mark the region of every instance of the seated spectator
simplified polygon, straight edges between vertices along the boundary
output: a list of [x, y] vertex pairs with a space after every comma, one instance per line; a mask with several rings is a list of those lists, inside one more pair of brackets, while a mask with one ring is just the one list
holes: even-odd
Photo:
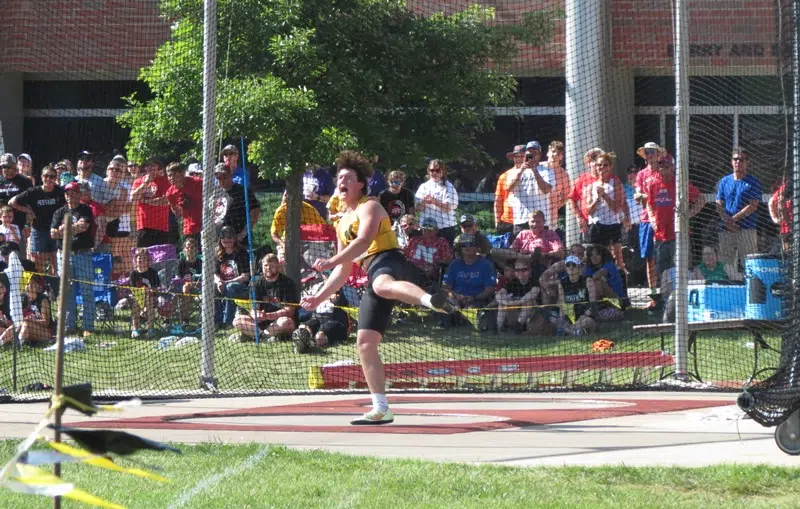
[[262, 268], [263, 276], [255, 284], [255, 294], [256, 308], [244, 314], [240, 312], [233, 321], [233, 326], [239, 331], [228, 338], [233, 342], [240, 342], [254, 338], [256, 323], [259, 329], [260, 338], [267, 342], [274, 342], [290, 334], [295, 330], [298, 319], [300, 292], [296, 285], [291, 279], [280, 272], [280, 262], [275, 254], [269, 253], [262, 260]]
[[[157, 271], [151, 267], [151, 258], [147, 248], [137, 248], [134, 253], [133, 268], [130, 273], [129, 278], [131, 290], [131, 295], [127, 297], [131, 310], [131, 338], [138, 338], [142, 336], [149, 337], [155, 336], [154, 320], [155, 318], [157, 297], [156, 293], [161, 284]], [[140, 329], [140, 323], [142, 314], [146, 315], [146, 333]]]
[[[558, 293], [559, 315], [556, 321], [557, 329], [563, 329], [567, 335], [580, 336], [593, 332], [597, 327], [596, 319], [592, 310], [592, 305], [596, 300], [594, 280], [583, 275], [583, 264], [577, 257], [570, 255], [563, 261], [567, 273], [558, 279]], [[567, 306], [571, 306], [571, 311]]]
[[[286, 191], [284, 191], [281, 204], [275, 211], [271, 228], [271, 236], [276, 245], [279, 258], [282, 261], [285, 248], [285, 241], [287, 209], [287, 196]], [[301, 206], [301, 210], [300, 225], [305, 225], [326, 224], [325, 220], [317, 211], [317, 209], [304, 201]]]
[[10, 318], [10, 314], [8, 292], [8, 279], [6, 275], [0, 272], [0, 347], [11, 344], [14, 339], [14, 329], [13, 324]]
[[217, 301], [215, 307], [215, 323], [225, 326], [229, 326], [233, 324], [237, 306], [234, 299], [246, 298], [248, 294], [248, 286], [250, 279], [249, 257], [247, 251], [239, 242], [235, 230], [230, 227], [223, 227], [221, 231], [216, 254], [216, 269], [214, 280], [217, 293], [222, 299]]
[[607, 298], [614, 299], [626, 297], [621, 274], [609, 252], [605, 246], [594, 245], [589, 248], [588, 262], [583, 275], [593, 278], [598, 299], [599, 298]]
[[37, 343], [53, 339], [54, 335], [53, 320], [51, 314], [51, 302], [44, 290], [44, 282], [40, 276], [34, 275], [29, 281], [25, 289], [25, 293], [22, 298], [23, 322], [20, 329], [20, 338], [23, 343]]
[[379, 200], [381, 204], [387, 212], [393, 224], [398, 221], [405, 214], [414, 214], [415, 197], [413, 193], [407, 189], [403, 187], [406, 180], [406, 176], [404, 172], [397, 170], [389, 172], [389, 187], [380, 192], [379, 196]]
[[[456, 240], [456, 246], [461, 252], [461, 258], [453, 261], [448, 267], [444, 277], [443, 288], [458, 305], [461, 309], [486, 307], [493, 298], [496, 282], [496, 274], [492, 263], [485, 258], [478, 256], [474, 237], [469, 234], [462, 234]], [[447, 316], [458, 320], [458, 315]], [[440, 324], [446, 326], [445, 317]]]
[[422, 234], [416, 219], [413, 215], [405, 214], [400, 219], [393, 227], [394, 230], [398, 239], [398, 242], [401, 248], [405, 248], [411, 238], [421, 236]]
[[347, 300], [338, 292], [319, 305], [311, 316], [300, 324], [298, 328], [292, 334], [293, 345], [296, 353], [305, 353], [315, 349], [322, 349], [341, 344], [347, 341], [352, 325], [349, 315], [341, 306], [347, 305]]
[[199, 295], [201, 291], [202, 261], [198, 256], [199, 248], [197, 241], [192, 237], [188, 237], [184, 240], [183, 247], [183, 256], [178, 265], [178, 272], [177, 277], [182, 280], [181, 290], [182, 294], [179, 298], [178, 310], [184, 332], [190, 327], [188, 321], [189, 315], [188, 311], [192, 299], [189, 295]]
[[470, 214], [463, 214], [460, 219], [460, 228], [462, 234], [469, 234], [473, 236], [478, 250], [478, 255], [490, 258], [492, 250], [492, 246], [491, 242], [485, 234], [479, 230], [474, 217]]
[[705, 246], [702, 251], [702, 260], [690, 274], [690, 279], [697, 280], [713, 281], [740, 280], [742, 279], [741, 275], [734, 271], [732, 267], [721, 262], [718, 257], [718, 250], [716, 246]]
[[[559, 261], [554, 263], [540, 274], [539, 278], [540, 294], [540, 298], [543, 304], [556, 304], [558, 299], [558, 282], [561, 278], [566, 276], [566, 267], [564, 261]], [[586, 250], [582, 244], [576, 243], [570, 247], [567, 257], [572, 256], [580, 260], [582, 264], [586, 265]]]
[[543, 261], [548, 266], [564, 256], [564, 247], [560, 237], [555, 231], [546, 228], [543, 211], [536, 210], [530, 214], [529, 221], [530, 229], [521, 230], [508, 250], [493, 250], [493, 257], [496, 253], [495, 258], [517, 260], [515, 259], [530, 261], [534, 252], [538, 250], [543, 257]]
[[532, 306], [536, 304], [540, 292], [536, 281], [531, 278], [531, 267], [522, 260], [516, 261], [510, 274], [511, 278], [504, 287], [497, 292], [495, 299], [498, 305], [497, 330], [501, 332], [507, 323], [518, 334], [524, 330], [533, 310]]
[[416, 267], [420, 269], [428, 280], [435, 282], [439, 282], [439, 274], [441, 266], [445, 265], [451, 261], [453, 257], [453, 252], [447, 240], [439, 235], [436, 221], [432, 218], [428, 217], [422, 222], [423, 232], [421, 236], [411, 238], [404, 250], [405, 255]]

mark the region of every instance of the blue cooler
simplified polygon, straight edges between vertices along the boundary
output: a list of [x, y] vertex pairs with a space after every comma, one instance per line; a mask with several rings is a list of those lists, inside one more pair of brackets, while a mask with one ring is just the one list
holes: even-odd
[[746, 319], [759, 320], [779, 320], [786, 318], [786, 312], [783, 302], [783, 297], [788, 291], [786, 272], [786, 268], [778, 255], [754, 254], [746, 257], [745, 263], [746, 311], [745, 315]]
[[689, 303], [688, 308], [688, 322], [696, 322], [744, 318], [746, 297], [744, 284], [727, 284], [721, 282], [714, 283], [688, 284]]

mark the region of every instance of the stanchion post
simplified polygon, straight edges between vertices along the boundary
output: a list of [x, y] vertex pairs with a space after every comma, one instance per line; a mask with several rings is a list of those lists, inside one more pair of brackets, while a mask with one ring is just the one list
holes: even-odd
[[[72, 232], [72, 213], [67, 213], [64, 217], [64, 228], [61, 261], [61, 276], [59, 288], [57, 328], [56, 333], [56, 357], [54, 377], [54, 395], [56, 399], [62, 395], [64, 364], [64, 340], [66, 313], [66, 301], [71, 277], [69, 260], [71, 256]], [[54, 442], [59, 443], [61, 439], [61, 435], [57, 428], [61, 426], [62, 409], [58, 408], [54, 414], [54, 424], [56, 428], [54, 435]], [[61, 464], [57, 462], [54, 466], [53, 474], [57, 477], [61, 477]], [[61, 497], [56, 496], [54, 500], [54, 509], [61, 509]]]

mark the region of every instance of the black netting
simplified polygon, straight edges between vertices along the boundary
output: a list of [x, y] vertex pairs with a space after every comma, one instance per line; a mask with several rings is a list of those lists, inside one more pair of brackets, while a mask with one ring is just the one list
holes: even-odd
[[[0, 387], [21, 399], [44, 397], [53, 380], [55, 323], [64, 314], [67, 343], [65, 383], [91, 381], [99, 394], [153, 396], [250, 394], [367, 387], [355, 338], [358, 326], [386, 330], [380, 348], [390, 388], [490, 391], [684, 388], [735, 391], [747, 387], [743, 405], [760, 423], [777, 424], [796, 408], [796, 305], [800, 233], [793, 218], [798, 210], [796, 17], [796, 1], [690, 2], [687, 38], [678, 39], [674, 1], [494, 1], [485, 9], [465, 1], [218, 1], [215, 81], [204, 79], [202, 1], [122, 2], [55, 0], [48, 3], [12, 0], [8, 12], [17, 32], [0, 35], [0, 135], [5, 169], [0, 187], [0, 252], [6, 265], [0, 339]], [[382, 206], [362, 266], [355, 265], [333, 298], [299, 308], [300, 299], [319, 295], [334, 268], [323, 263], [359, 237], [351, 197], [362, 188]], [[377, 291], [400, 301], [390, 312], [372, 286], [382, 274], [415, 283], [438, 302], [445, 294], [458, 309], [450, 315], [428, 309], [409, 285]], [[75, 229], [68, 264], [73, 285], [59, 308], [61, 219], [69, 213]], [[376, 173], [347, 184], [333, 161], [346, 148], [362, 152]], [[676, 46], [688, 59], [686, 85], [676, 94]], [[204, 91], [216, 100], [210, 129], [204, 129]], [[686, 305], [687, 325], [676, 342], [676, 304]], [[690, 182], [685, 191], [675, 184], [677, 175]]]

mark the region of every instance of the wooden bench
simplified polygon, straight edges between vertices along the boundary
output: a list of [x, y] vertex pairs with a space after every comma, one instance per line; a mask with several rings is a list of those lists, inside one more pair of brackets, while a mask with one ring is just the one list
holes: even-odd
[[[539, 384], [536, 374], [541, 373], [563, 372], [561, 387], [573, 387], [578, 371], [599, 371], [597, 383], [604, 384], [611, 370], [630, 368], [634, 370], [632, 384], [643, 384], [651, 370], [671, 366], [674, 361], [670, 354], [659, 351], [641, 352], [600, 353], [569, 355], [490, 359], [390, 363], [385, 365], [387, 387], [404, 388], [466, 387], [482, 385], [496, 389], [510, 385], [519, 385], [535, 389]], [[312, 369], [309, 379], [312, 388], [341, 389], [352, 389], [366, 387], [366, 382], [360, 365], [332, 365]], [[528, 375], [526, 383], [508, 384], [502, 378], [519, 374]], [[316, 383], [311, 384], [312, 376]]]
[[[754, 346], [754, 368], [748, 382], [753, 380], [761, 372], [773, 368], [758, 368], [760, 350], [769, 350], [778, 351], [770, 346], [763, 338], [762, 332], [767, 331], [777, 332], [787, 325], [787, 321], [734, 319], [719, 320], [688, 323], [688, 351], [692, 358], [694, 372], [690, 371], [686, 374], [701, 382], [703, 381], [699, 373], [697, 350], [697, 333], [702, 332], [735, 331], [747, 331], [752, 334]], [[637, 325], [633, 327], [633, 332], [652, 333], [660, 334], [662, 350], [666, 350], [665, 339], [665, 334], [675, 332], [675, 323], [661, 323], [657, 324]]]

